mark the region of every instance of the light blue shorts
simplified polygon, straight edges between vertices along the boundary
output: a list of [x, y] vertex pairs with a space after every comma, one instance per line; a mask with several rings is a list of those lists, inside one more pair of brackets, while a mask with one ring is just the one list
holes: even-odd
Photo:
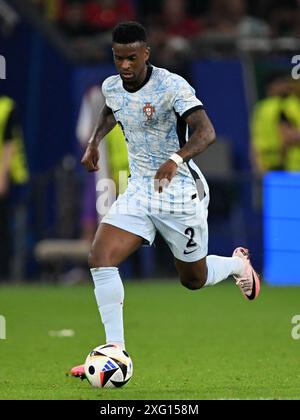
[[176, 259], [186, 262], [195, 262], [207, 256], [208, 248], [208, 232], [207, 219], [209, 199], [209, 194], [207, 190], [205, 196], [201, 201], [196, 188], [183, 192], [174, 190], [170, 190], [170, 187], [164, 192], [160, 194], [148, 190], [142, 186], [132, 182], [128, 187], [124, 194], [120, 195], [107, 214], [103, 219], [101, 223], [112, 225], [141, 237], [150, 245], [154, 242], [157, 231], [161, 234]]

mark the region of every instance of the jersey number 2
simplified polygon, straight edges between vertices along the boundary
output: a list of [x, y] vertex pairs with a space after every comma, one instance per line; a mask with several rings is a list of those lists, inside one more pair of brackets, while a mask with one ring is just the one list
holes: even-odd
[[194, 241], [195, 232], [193, 228], [188, 228], [187, 230], [186, 228], [185, 235], [186, 235], [190, 237], [190, 239], [187, 244], [187, 248], [191, 248], [197, 246], [197, 245]]

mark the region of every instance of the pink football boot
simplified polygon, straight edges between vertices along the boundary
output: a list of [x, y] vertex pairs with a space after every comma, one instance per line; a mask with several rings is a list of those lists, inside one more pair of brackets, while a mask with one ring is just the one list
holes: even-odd
[[233, 252], [233, 257], [240, 257], [244, 261], [245, 265], [244, 271], [241, 276], [234, 276], [236, 283], [239, 287], [242, 293], [246, 299], [251, 301], [256, 299], [260, 292], [260, 280], [258, 275], [252, 266], [250, 261], [248, 249], [240, 247]]

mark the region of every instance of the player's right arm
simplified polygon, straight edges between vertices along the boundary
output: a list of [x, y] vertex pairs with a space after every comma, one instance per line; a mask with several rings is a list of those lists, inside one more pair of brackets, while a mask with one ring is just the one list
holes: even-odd
[[100, 111], [98, 123], [91, 138], [88, 143], [88, 145], [81, 162], [89, 172], [94, 172], [99, 170], [98, 162], [100, 157], [99, 152], [99, 145], [101, 140], [114, 128], [117, 123], [111, 110], [105, 103]]

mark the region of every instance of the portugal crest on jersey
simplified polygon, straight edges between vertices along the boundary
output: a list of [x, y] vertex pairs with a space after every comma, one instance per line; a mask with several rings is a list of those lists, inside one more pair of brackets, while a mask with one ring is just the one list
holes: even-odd
[[152, 104], [148, 102], [149, 103], [146, 103], [143, 109], [143, 111], [146, 116], [148, 121], [151, 121], [153, 118], [154, 112], [155, 114], [155, 109], [153, 105]]

